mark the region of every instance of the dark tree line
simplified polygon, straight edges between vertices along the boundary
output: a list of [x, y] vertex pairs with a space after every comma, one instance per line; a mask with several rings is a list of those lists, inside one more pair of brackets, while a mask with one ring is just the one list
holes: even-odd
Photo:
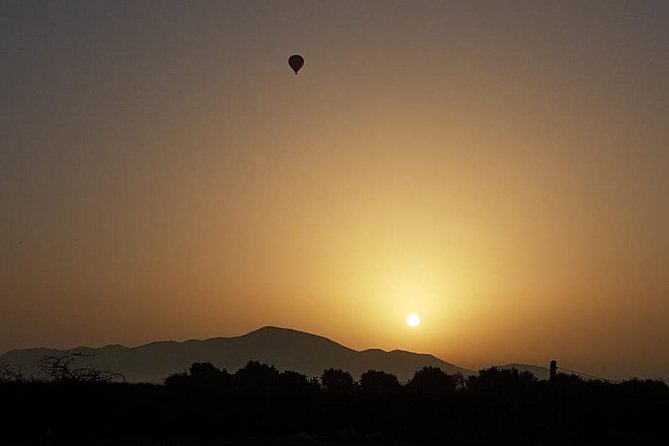
[[300, 395], [312, 393], [320, 388], [317, 379], [308, 379], [307, 376], [293, 371], [278, 371], [275, 367], [255, 361], [249, 361], [246, 365], [233, 374], [228, 373], [227, 370], [216, 368], [212, 363], [193, 363], [187, 372], [172, 374], [165, 379], [165, 385], [169, 387], [199, 389], [212, 389], [225, 390], [237, 394], [245, 394], [249, 395], [261, 393], [263, 394]]
[[317, 392], [334, 395], [397, 395], [404, 394], [416, 396], [448, 396], [460, 392], [513, 391], [532, 386], [539, 381], [529, 372], [521, 372], [495, 368], [483, 369], [476, 375], [465, 377], [459, 374], [448, 374], [438, 367], [426, 366], [416, 371], [413, 377], [403, 385], [396, 376], [388, 372], [372, 370], [363, 373], [357, 382], [349, 372], [340, 369], [330, 368], [325, 370], [319, 378], [308, 378], [306, 375], [291, 371], [279, 371], [275, 367], [250, 360], [246, 365], [233, 374], [210, 363], [195, 363], [185, 372], [169, 375], [164, 381], [166, 386], [176, 388], [217, 389], [239, 394], [270, 393], [289, 395], [311, 394]]
[[186, 372], [171, 374], [162, 385], [125, 383], [115, 375], [77, 366], [77, 357], [43, 358], [44, 380], [26, 380], [5, 365], [0, 363], [0, 399], [7, 413], [0, 421], [4, 444], [120, 444], [142, 438], [162, 439], [173, 444], [198, 444], [198, 439], [229, 444], [436, 444], [481, 445], [513, 442], [517, 445], [590, 444], [647, 444], [666, 435], [665, 425], [669, 415], [669, 389], [663, 381], [633, 379], [617, 384], [580, 378], [574, 375], [558, 374], [554, 381], [538, 380], [531, 373], [488, 368], [472, 376], [450, 375], [436, 367], [422, 367], [405, 384], [388, 372], [369, 370], [356, 379], [344, 369], [326, 369], [318, 379], [253, 361], [233, 373], [206, 363], [194, 363]]
[[360, 380], [356, 381], [350, 373], [344, 370], [331, 368], [324, 370], [320, 378], [309, 378], [305, 375], [292, 371], [278, 371], [275, 367], [250, 360], [246, 365], [233, 374], [224, 369], [220, 369], [209, 363], [193, 363], [187, 372], [177, 373], [168, 376], [165, 380], [165, 386], [172, 387], [226, 390], [238, 394], [271, 393], [290, 395], [309, 394], [320, 391], [331, 394], [350, 395], [358, 393], [372, 395], [397, 395], [404, 392], [417, 395], [447, 395], [453, 393], [467, 382], [461, 375], [448, 375], [439, 368], [427, 366], [417, 371], [414, 376], [406, 385], [402, 385], [395, 375], [383, 371], [369, 370], [361, 375]]

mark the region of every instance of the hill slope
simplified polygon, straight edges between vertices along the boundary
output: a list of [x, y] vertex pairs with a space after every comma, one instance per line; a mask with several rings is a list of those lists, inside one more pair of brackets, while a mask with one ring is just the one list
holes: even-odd
[[293, 370], [312, 376], [319, 376], [327, 368], [338, 368], [348, 371], [356, 378], [369, 369], [383, 370], [394, 374], [403, 382], [412, 377], [414, 372], [425, 365], [438, 367], [450, 374], [459, 373], [466, 375], [475, 373], [443, 361], [429, 354], [420, 354], [398, 350], [388, 352], [376, 349], [361, 351], [353, 350], [324, 337], [295, 330], [275, 327], [264, 327], [242, 336], [180, 342], [170, 341], [155, 342], [132, 348], [116, 345], [94, 348], [82, 347], [66, 350], [36, 348], [11, 351], [1, 356], [12, 366], [20, 368], [25, 376], [36, 376], [39, 372], [36, 363], [44, 355], [58, 356], [71, 353], [85, 353], [93, 356], [80, 359], [77, 364], [93, 366], [99, 369], [121, 372], [129, 382], [150, 382], [159, 383], [171, 373], [183, 371], [194, 362], [210, 362], [233, 373], [251, 360], [272, 364], [280, 370]]

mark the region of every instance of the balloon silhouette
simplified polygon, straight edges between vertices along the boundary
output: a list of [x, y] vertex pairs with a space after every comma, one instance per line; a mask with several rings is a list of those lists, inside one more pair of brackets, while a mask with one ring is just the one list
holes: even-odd
[[296, 75], [301, 68], [304, 64], [304, 60], [302, 56], [298, 55], [293, 55], [289, 57], [288, 61], [289, 65], [294, 71]]

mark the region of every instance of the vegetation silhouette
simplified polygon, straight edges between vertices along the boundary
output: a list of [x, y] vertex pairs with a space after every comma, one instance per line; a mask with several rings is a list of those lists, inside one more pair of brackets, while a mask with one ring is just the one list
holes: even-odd
[[329, 368], [324, 371], [321, 377], [322, 388], [326, 391], [335, 394], [352, 394], [356, 388], [356, 384], [351, 374], [340, 369], [335, 369]]
[[397, 377], [393, 374], [381, 371], [369, 370], [361, 375], [361, 378], [359, 383], [361, 392], [370, 395], [395, 395], [399, 393], [402, 388]]
[[18, 370], [10, 366], [6, 360], [0, 358], [0, 382], [8, 382], [19, 381], [23, 380], [23, 376], [20, 370]]
[[463, 379], [461, 375], [448, 375], [439, 368], [430, 366], [426, 366], [415, 373], [414, 377], [406, 385], [408, 391], [412, 394], [426, 396], [441, 396], [454, 394], [457, 387], [461, 384]]
[[281, 371], [271, 365], [251, 361], [234, 373], [207, 363], [193, 363], [186, 371], [174, 373], [165, 378], [164, 385], [127, 383], [109, 378], [112, 372], [86, 371], [75, 363], [82, 358], [42, 358], [48, 372], [43, 379], [26, 379], [0, 363], [0, 398], [4, 406], [12, 409], [2, 420], [3, 444], [141, 444], [142, 439], [189, 445], [222, 442], [233, 444], [438, 444], [479, 445], [513, 441], [520, 445], [648, 443], [665, 435], [665, 425], [669, 410], [669, 389], [663, 381], [634, 379], [618, 383], [582, 379], [575, 375], [558, 373], [553, 380], [539, 380], [530, 373], [495, 368], [483, 369], [475, 376], [450, 375], [435, 367], [423, 367], [403, 384], [392, 374], [377, 370], [365, 371], [357, 382], [346, 370], [325, 369], [320, 378], [310, 378], [294, 371]]
[[115, 381], [125, 381], [123, 374], [117, 372], [102, 370], [93, 367], [83, 366], [75, 367], [73, 363], [82, 358], [90, 357], [90, 355], [79, 353], [66, 354], [68, 355], [59, 356], [45, 355], [37, 362], [42, 374], [46, 376], [51, 380], [62, 383], [71, 382], [105, 383]]

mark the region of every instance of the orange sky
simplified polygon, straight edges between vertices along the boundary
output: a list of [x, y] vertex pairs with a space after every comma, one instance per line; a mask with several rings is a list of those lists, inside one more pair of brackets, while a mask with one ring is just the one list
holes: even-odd
[[[509, 362], [545, 364], [555, 358], [565, 367], [610, 376], [669, 376], [669, 199], [669, 8], [665, 2], [611, 2], [596, 3], [494, 2], [268, 2], [3, 4], [0, 27], [0, 136], [3, 148], [0, 160], [0, 284], [0, 351], [29, 346], [67, 347], [239, 335], [266, 324], [316, 332], [356, 349], [375, 347], [429, 352], [460, 366], [474, 368]], [[286, 64], [288, 55], [299, 52], [307, 61], [297, 77]], [[403, 321], [410, 310], [421, 314], [422, 326], [410, 330]]]

